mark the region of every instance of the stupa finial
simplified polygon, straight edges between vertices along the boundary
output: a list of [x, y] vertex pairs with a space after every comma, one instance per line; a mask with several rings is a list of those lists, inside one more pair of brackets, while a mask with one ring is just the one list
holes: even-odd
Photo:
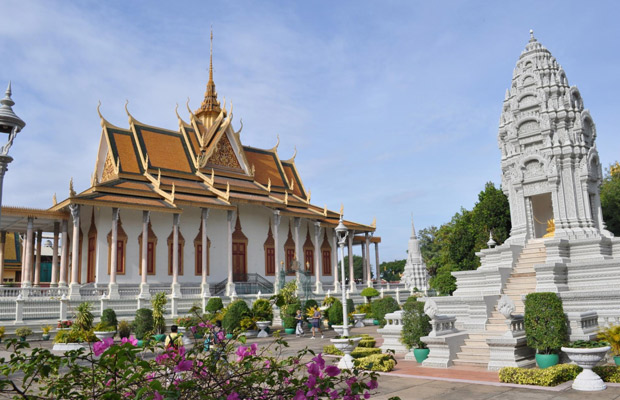
[[414, 238], [416, 237], [415, 228], [414, 224], [413, 213], [411, 213], [411, 222], [412, 232], [412, 236], [410, 237]]
[[530, 32], [530, 42], [535, 42], [536, 40], [535, 36], [534, 38], [534, 33], [533, 29], [530, 29], [529, 34]]

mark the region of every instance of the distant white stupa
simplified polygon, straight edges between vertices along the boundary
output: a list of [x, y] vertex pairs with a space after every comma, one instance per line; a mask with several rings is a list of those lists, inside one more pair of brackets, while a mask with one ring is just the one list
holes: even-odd
[[403, 274], [400, 281], [405, 284], [407, 289], [416, 288], [422, 291], [428, 290], [428, 285], [429, 275], [427, 271], [426, 266], [421, 255], [419, 241], [416, 234], [412, 215], [412, 233], [408, 245], [408, 255]]

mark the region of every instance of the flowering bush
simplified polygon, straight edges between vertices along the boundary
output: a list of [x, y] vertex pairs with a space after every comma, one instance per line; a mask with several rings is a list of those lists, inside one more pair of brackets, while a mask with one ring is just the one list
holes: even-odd
[[70, 328], [73, 324], [71, 320], [67, 320], [63, 321], [58, 321], [57, 328], [60, 329], [66, 329]]
[[208, 335], [212, 340], [211, 351], [203, 351], [202, 343], [196, 342], [191, 350], [184, 347], [164, 349], [153, 342], [140, 349], [135, 338], [123, 338], [120, 344], [114, 344], [112, 338], [97, 342], [88, 348], [71, 351], [59, 356], [43, 348], [28, 349], [28, 344], [11, 340], [9, 344], [13, 351], [10, 360], [0, 359], [0, 393], [12, 393], [22, 398], [55, 399], [145, 399], [240, 400], [244, 399], [269, 400], [339, 399], [354, 400], [370, 398], [377, 387], [377, 376], [373, 373], [355, 370], [343, 371], [325, 361], [321, 355], [305, 349], [292, 356], [286, 357], [279, 356], [287, 343], [277, 336], [272, 344], [261, 348], [254, 344], [247, 346], [243, 335], [228, 341], [224, 339], [224, 332], [211, 325], [210, 321], [203, 321], [189, 329]]

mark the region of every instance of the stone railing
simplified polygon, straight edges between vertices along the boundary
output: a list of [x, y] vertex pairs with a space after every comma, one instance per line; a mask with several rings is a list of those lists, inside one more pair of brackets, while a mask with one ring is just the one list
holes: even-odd
[[431, 318], [430, 324], [432, 329], [428, 336], [422, 337], [421, 341], [425, 343], [430, 350], [429, 356], [423, 363], [424, 366], [433, 367], [446, 368], [452, 365], [456, 356], [468, 335], [466, 332], [460, 331], [455, 327], [456, 319], [455, 315], [443, 315], [437, 313], [438, 309], [437, 303], [430, 297], [425, 300], [424, 312]]
[[403, 311], [398, 311], [384, 315], [387, 322], [383, 328], [377, 330], [378, 333], [381, 334], [384, 340], [381, 349], [384, 352], [388, 350], [392, 350], [396, 353], [407, 353], [409, 350], [400, 341], [403, 324]]
[[431, 320], [431, 325], [432, 329], [428, 336], [435, 337], [442, 336], [457, 332], [458, 331], [455, 327], [456, 318], [455, 316], [441, 315], [435, 315]]
[[598, 316], [596, 311], [588, 311], [586, 312], [570, 312], [566, 314], [568, 321], [569, 339], [570, 341], [583, 340], [592, 340], [596, 338], [599, 329]]

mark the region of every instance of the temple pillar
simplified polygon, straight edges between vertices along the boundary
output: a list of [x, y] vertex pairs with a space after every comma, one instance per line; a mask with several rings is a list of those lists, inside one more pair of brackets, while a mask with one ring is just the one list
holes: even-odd
[[348, 240], [348, 250], [349, 272], [349, 289], [351, 293], [357, 292], [357, 289], [354, 277], [354, 273], [353, 252], [353, 239], [355, 232], [353, 231], [349, 231]]
[[54, 222], [54, 233], [52, 251], [53, 251], [52, 260], [52, 267], [51, 274], [50, 287], [58, 287], [59, 262], [59, 258], [58, 253], [60, 222]]
[[375, 269], [375, 274], [376, 278], [380, 283], [379, 266], [380, 268], [379, 247], [379, 243], [377, 242], [374, 243], [375, 251], [375, 257], [376, 259], [375, 264], [376, 262]]
[[233, 229], [234, 211], [230, 210], [227, 213], [227, 258], [228, 278], [226, 288], [226, 295], [230, 297], [235, 293], [235, 286], [233, 278], [233, 258], [232, 254], [233, 248]]
[[[172, 297], [181, 297], [181, 290], [179, 282], [178, 284], [179, 264], [179, 230], [180, 214], [173, 214], [173, 238], [172, 261], [172, 267], [173, 271], [171, 291]], [[204, 268], [206, 270], [206, 264]]]
[[3, 286], [3, 279], [5, 263], [4, 260], [4, 249], [6, 241], [6, 231], [1, 231], [0, 234], [0, 286]]
[[118, 265], [118, 232], [119, 208], [112, 208], [112, 218], [110, 258], [110, 276], [108, 296], [109, 299], [116, 299], [120, 298], [118, 287], [116, 280]]
[[62, 237], [61, 258], [60, 262], [60, 266], [59, 287], [67, 287], [68, 254], [69, 248], [68, 225], [68, 220], [62, 220], [61, 225]]
[[34, 282], [34, 286], [40, 286], [41, 263], [42, 238], [42, 231], [38, 229], [37, 233], [36, 256], [35, 260]]
[[365, 267], [366, 271], [367, 281], [366, 280], [367, 287], [371, 287], [373, 286], [372, 279], [371, 267], [370, 258], [370, 237], [369, 233], [365, 233], [365, 242], [364, 244], [366, 257], [365, 258]]
[[366, 265], [367, 257], [365, 244], [363, 241], [360, 245], [362, 257], [362, 282], [366, 282], [367, 280], [367, 270]]
[[150, 211], [143, 211], [142, 226], [142, 235], [141, 258], [141, 277], [140, 292], [138, 298], [142, 300], [150, 299], [151, 298], [149, 285], [147, 281], [148, 269], [148, 249], [149, 237], [148, 226], [150, 218]]
[[80, 206], [77, 204], [71, 204], [69, 206], [72, 217], [73, 226], [72, 237], [72, 248], [71, 271], [71, 281], [69, 287], [69, 299], [79, 299], [80, 295], [79, 291], [80, 285], [78, 281], [79, 265], [79, 242], [80, 220]]
[[209, 213], [209, 209], [203, 208], [201, 211], [201, 263], [202, 267], [201, 294], [203, 298], [209, 297], [211, 295], [209, 285], [207, 279], [207, 267], [208, 263], [207, 254], [208, 245], [207, 224], [208, 217]]
[[315, 229], [314, 231], [315, 235], [314, 258], [315, 280], [316, 280], [315, 285], [315, 294], [323, 294], [323, 288], [322, 283], [320, 279], [320, 270], [319, 272], [320, 264], [320, 239], [321, 225], [318, 221], [314, 223]]
[[25, 258], [24, 263], [25, 265], [22, 276], [22, 287], [31, 287], [32, 283], [30, 275], [32, 268], [33, 261], [32, 257], [34, 244], [33, 217], [28, 217], [27, 224], [26, 241], [25, 250], [24, 248]]
[[304, 267], [303, 262], [303, 256], [301, 252], [302, 247], [301, 242], [300, 232], [301, 218], [296, 216], [293, 221], [294, 230], [295, 252], [295, 258], [297, 270], [296, 272], [297, 294], [299, 296], [301, 292], [301, 272]]
[[[332, 249], [331, 253], [332, 259], [332, 271], [334, 278], [333, 282], [334, 284], [334, 293], [338, 293], [339, 287], [339, 283], [338, 254], [338, 250], [337, 235], [334, 228], [332, 232]], [[341, 278], [344, 279], [344, 277]]]
[[280, 278], [280, 267], [279, 248], [280, 250], [279, 241], [279, 227], [281, 219], [280, 210], [273, 210], [273, 227], [272, 231], [274, 240], [274, 248], [275, 246], [274, 254], [275, 272], [274, 291], [275, 295], [279, 293], [280, 285], [281, 285]]

